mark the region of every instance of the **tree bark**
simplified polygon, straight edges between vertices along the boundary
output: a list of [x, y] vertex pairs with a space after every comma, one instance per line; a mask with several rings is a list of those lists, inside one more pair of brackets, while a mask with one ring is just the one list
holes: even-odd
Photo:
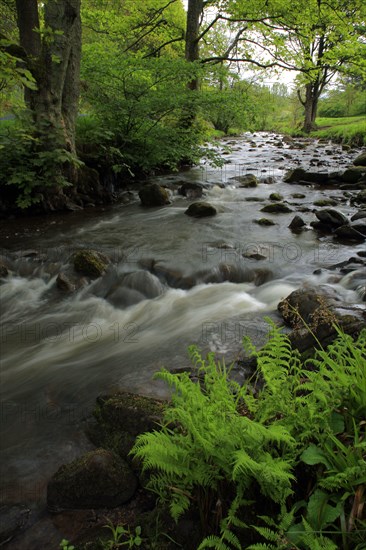
[[40, 27], [37, 0], [16, 0], [17, 22], [19, 31], [20, 43], [29, 58], [35, 58], [40, 55], [41, 49], [41, 40], [39, 30]]
[[319, 92], [318, 87], [316, 83], [308, 83], [305, 88], [305, 98], [304, 105], [305, 113], [304, 124], [302, 129], [305, 133], [309, 133], [316, 128], [315, 122], [317, 113], [318, 102], [319, 98]]
[[[203, 12], [204, 4], [203, 0], [189, 0], [187, 14], [187, 24], [185, 40], [185, 57], [187, 61], [192, 62], [199, 60], [199, 38], [200, 20]], [[199, 82], [198, 78], [194, 78], [187, 86], [192, 90], [198, 90], [199, 86]]]
[[79, 92], [79, 80], [81, 49], [81, 35], [80, 0], [48, 0], [44, 6], [44, 18], [45, 28], [41, 41], [41, 34], [33, 29], [40, 29], [37, 0], [16, 0], [18, 22], [21, 44], [28, 56], [27, 63], [37, 83], [37, 89], [26, 91], [26, 101], [32, 112], [37, 132], [41, 139], [44, 150], [52, 150], [58, 148], [64, 148], [75, 154], [75, 127], [77, 112]]

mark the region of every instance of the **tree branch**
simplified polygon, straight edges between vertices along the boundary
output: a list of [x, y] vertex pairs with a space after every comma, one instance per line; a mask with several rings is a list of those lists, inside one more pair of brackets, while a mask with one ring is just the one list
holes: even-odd
[[143, 56], [143, 59], [156, 56], [157, 53], [166, 46], [172, 43], [177, 42], [184, 40], [184, 32], [183, 32], [181, 37], [175, 38], [172, 39], [164, 43], [157, 48], [152, 52]]

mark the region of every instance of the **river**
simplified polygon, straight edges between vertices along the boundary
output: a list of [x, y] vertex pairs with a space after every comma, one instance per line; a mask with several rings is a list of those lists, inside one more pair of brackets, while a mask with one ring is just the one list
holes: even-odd
[[[358, 302], [359, 296], [347, 287], [347, 277], [337, 279], [327, 267], [347, 259], [365, 247], [361, 244], [339, 244], [329, 236], [320, 236], [310, 228], [295, 235], [287, 227], [297, 212], [308, 224], [314, 219], [314, 200], [333, 197], [346, 215], [353, 211], [341, 190], [283, 183], [285, 170], [299, 166], [324, 171], [344, 170], [360, 151], [344, 151], [341, 146], [297, 138], [295, 146], [274, 134], [257, 133], [222, 141], [218, 148], [226, 161], [222, 168], [211, 167], [203, 161], [201, 165], [175, 174], [150, 179], [172, 189], [172, 205], [148, 209], [141, 207], [136, 191], [130, 191], [128, 202], [68, 214], [1, 222], [2, 252], [11, 264], [11, 274], [1, 283], [2, 327], [1, 399], [2, 437], [1, 503], [22, 502], [44, 504], [47, 480], [60, 465], [71, 460], [90, 447], [82, 429], [98, 394], [120, 388], [155, 396], [164, 396], [166, 389], [151, 378], [160, 367], [175, 368], [187, 365], [187, 345], [195, 343], [205, 351], [212, 350], [231, 361], [240, 352], [242, 336], [249, 334], [257, 344], [263, 341], [266, 329], [263, 316], [275, 316], [277, 302], [305, 282], [332, 284], [347, 302]], [[70, 270], [70, 256], [78, 248], [93, 248], [111, 257], [113, 266], [103, 278], [83, 286], [74, 294], [64, 294], [55, 287], [58, 272]], [[190, 201], [176, 192], [181, 182], [198, 182], [205, 186], [205, 200], [218, 209], [215, 217], [196, 219], [183, 215]], [[293, 212], [285, 214], [263, 214], [260, 210], [273, 192], [280, 193]], [[145, 269], [152, 261], [185, 283], [170, 286]], [[242, 189], [232, 177], [254, 173], [261, 182], [257, 188]], [[221, 282], [220, 263], [237, 272], [239, 282]], [[258, 225], [253, 220], [266, 216], [277, 224], [270, 227]], [[244, 257], [256, 253], [266, 258], [261, 260]]]

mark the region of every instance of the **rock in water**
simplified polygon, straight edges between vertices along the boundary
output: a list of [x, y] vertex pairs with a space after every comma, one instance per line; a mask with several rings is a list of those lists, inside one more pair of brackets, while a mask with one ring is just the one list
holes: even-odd
[[236, 176], [235, 176], [229, 179], [238, 182], [240, 187], [243, 188], [253, 188], [258, 186], [258, 178], [253, 174], [244, 174], [246, 175]]
[[203, 186], [197, 183], [189, 182], [184, 182], [178, 190], [178, 193], [190, 199], [197, 199], [202, 197], [203, 191]]
[[287, 206], [283, 203], [279, 202], [277, 203], [273, 203], [265, 206], [260, 210], [263, 212], [278, 214], [283, 213], [288, 213], [293, 211]]
[[149, 207], [163, 206], [171, 203], [169, 194], [168, 190], [161, 186], [156, 183], [145, 186], [139, 191], [139, 195], [141, 202], [142, 206]]
[[75, 270], [80, 273], [87, 276], [95, 278], [100, 276], [104, 273], [108, 266], [110, 262], [109, 258], [103, 254], [94, 250], [86, 249], [76, 252], [73, 256], [73, 261]]
[[291, 344], [305, 355], [313, 355], [320, 342], [323, 347], [332, 342], [338, 335], [335, 326], [339, 326], [345, 333], [357, 336], [366, 325], [366, 310], [351, 304], [343, 303], [335, 290], [329, 287], [320, 287], [299, 288], [278, 304], [278, 310], [286, 322], [294, 329], [290, 335]]
[[326, 225], [328, 225], [333, 228], [348, 224], [348, 218], [341, 212], [334, 209], [328, 208], [323, 210], [317, 211], [315, 214], [319, 221]]
[[300, 217], [301, 216], [295, 215], [290, 224], [289, 227], [292, 231], [297, 231], [303, 228], [306, 225], [305, 221]]
[[52, 512], [70, 509], [101, 508], [113, 508], [125, 503], [133, 497], [137, 488], [137, 479], [126, 461], [114, 453], [104, 449], [97, 449], [87, 453], [80, 458], [68, 464], [61, 466], [52, 478], [47, 487], [47, 505]]
[[353, 162], [354, 165], [357, 166], [366, 166], [366, 151], [364, 151], [357, 157], [356, 158]]
[[217, 212], [215, 208], [210, 204], [206, 202], [195, 202], [197, 203], [192, 203], [185, 212], [186, 215], [193, 217], [202, 217], [213, 216], [217, 214]]

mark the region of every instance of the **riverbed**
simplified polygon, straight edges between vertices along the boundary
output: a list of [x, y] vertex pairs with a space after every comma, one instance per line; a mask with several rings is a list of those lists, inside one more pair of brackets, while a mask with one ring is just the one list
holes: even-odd
[[[335, 277], [330, 267], [365, 249], [364, 244], [340, 243], [328, 235], [320, 235], [308, 225], [315, 220], [315, 200], [333, 198], [345, 216], [355, 211], [340, 189], [283, 183], [286, 170], [300, 166], [315, 171], [341, 171], [351, 164], [360, 150], [346, 151], [339, 145], [304, 139], [286, 141], [276, 134], [256, 133], [221, 141], [217, 148], [225, 162], [222, 167], [213, 167], [203, 160], [201, 165], [178, 173], [149, 178], [171, 190], [172, 205], [148, 209], [141, 207], [136, 190], [132, 187], [118, 204], [72, 213], [1, 222], [2, 254], [11, 264], [10, 275], [1, 282], [2, 331], [1, 402], [2, 413], [1, 454], [1, 500], [2, 504], [29, 503], [44, 506], [47, 481], [62, 463], [68, 462], [91, 447], [84, 434], [84, 426], [98, 394], [120, 389], [161, 397], [166, 396], [166, 388], [151, 378], [160, 367], [181, 368], [188, 364], [187, 347], [194, 343], [205, 352], [214, 351], [229, 362], [240, 355], [243, 336], [250, 336], [257, 345], [264, 341], [266, 332], [265, 315], [277, 318], [277, 303], [303, 284], [327, 284], [335, 286], [346, 302], [357, 303], [361, 298], [348, 285], [347, 276]], [[82, 247], [100, 251], [111, 259], [111, 270], [98, 281], [83, 280], [74, 293], [63, 293], [55, 286], [58, 273], [70, 270], [72, 253]], [[217, 209], [217, 216], [195, 219], [184, 215], [191, 200], [178, 194], [178, 189], [184, 182], [199, 183], [204, 187], [204, 199]], [[263, 214], [260, 210], [269, 200], [270, 193], [280, 193], [292, 212], [282, 214]], [[240, 188], [237, 177], [252, 173], [260, 182], [256, 188]], [[295, 234], [288, 227], [295, 214], [300, 214], [306, 223], [305, 230]], [[150, 265], [157, 265], [175, 281], [171, 283], [148, 270]], [[222, 265], [239, 273], [238, 280], [222, 280]], [[276, 223], [270, 227], [259, 225], [255, 222], [264, 216]]]

